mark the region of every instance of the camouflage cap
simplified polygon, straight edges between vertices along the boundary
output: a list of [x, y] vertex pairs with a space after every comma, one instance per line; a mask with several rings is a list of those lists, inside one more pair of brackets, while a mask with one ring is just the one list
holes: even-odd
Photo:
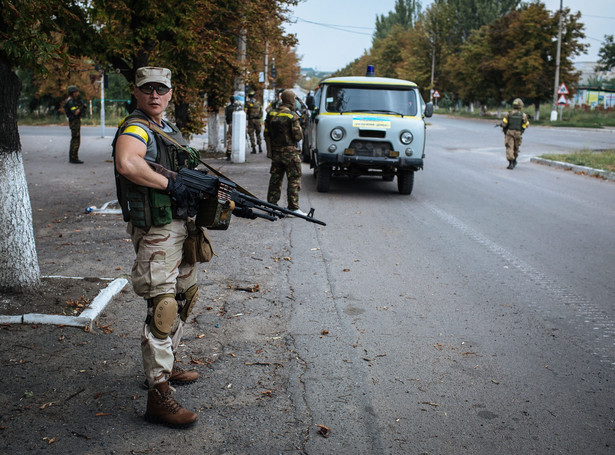
[[171, 72], [169, 69], [160, 67], [142, 67], [137, 69], [135, 77], [135, 85], [139, 87], [147, 83], [156, 82], [164, 85], [169, 88], [172, 88], [171, 81]]
[[79, 91], [78, 87], [74, 85], [70, 85], [69, 87], [68, 85], [67, 91], [68, 95], [72, 95], [72, 93]]
[[512, 106], [513, 104], [513, 108], [518, 108], [520, 109], [524, 107], [524, 103], [523, 102], [520, 98], [517, 98], [513, 101]]

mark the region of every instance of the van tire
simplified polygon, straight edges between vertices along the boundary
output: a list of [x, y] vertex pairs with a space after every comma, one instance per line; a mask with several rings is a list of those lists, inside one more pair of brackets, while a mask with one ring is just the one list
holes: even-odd
[[318, 166], [316, 174], [316, 178], [317, 182], [316, 183], [317, 191], [325, 193], [329, 191], [332, 169], [328, 166]]
[[412, 193], [414, 180], [414, 171], [408, 170], [399, 170], [397, 175], [398, 193], [405, 195], [409, 195]]

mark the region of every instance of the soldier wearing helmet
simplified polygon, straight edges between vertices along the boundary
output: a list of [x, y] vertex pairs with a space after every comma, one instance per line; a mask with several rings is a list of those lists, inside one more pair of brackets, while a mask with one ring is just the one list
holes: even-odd
[[270, 147], [272, 162], [270, 170], [271, 175], [269, 185], [267, 198], [268, 202], [276, 204], [280, 198], [285, 173], [287, 177], [287, 197], [288, 209], [299, 214], [306, 215], [299, 208], [299, 195], [301, 179], [301, 159], [299, 149], [296, 144], [303, 139], [299, 115], [294, 111], [296, 95], [292, 90], [284, 90], [281, 94], [281, 105], [269, 112], [265, 121], [265, 138]]
[[258, 144], [259, 153], [262, 153], [261, 134], [262, 111], [262, 107], [256, 98], [256, 94], [254, 90], [250, 90], [246, 104], [247, 130], [252, 149], [252, 154], [256, 154], [256, 144]]
[[517, 98], [512, 102], [513, 110], [506, 114], [502, 122], [503, 131], [505, 136], [506, 157], [509, 163], [507, 169], [514, 169], [517, 164], [517, 159], [522, 141], [522, 134], [529, 125], [529, 120], [527, 115], [520, 110], [524, 107], [523, 101], [519, 98]]

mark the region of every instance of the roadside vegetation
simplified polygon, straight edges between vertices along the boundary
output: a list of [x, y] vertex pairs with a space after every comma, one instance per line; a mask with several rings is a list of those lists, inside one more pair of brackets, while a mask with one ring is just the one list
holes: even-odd
[[[552, 104], [544, 104], [540, 106], [538, 121], [534, 117], [535, 113], [533, 107], [523, 109], [530, 119], [530, 125], [537, 125], [559, 127], [595, 128], [615, 127], [615, 110], [576, 108], [568, 108], [558, 109], [558, 121], [550, 122], [550, 116], [552, 108]], [[445, 108], [440, 107], [435, 110], [435, 114], [444, 114], [462, 117], [491, 120], [498, 124], [507, 111], [511, 110], [512, 106], [508, 104], [503, 104], [498, 112], [497, 107], [477, 108], [472, 111], [467, 108], [455, 109], [451, 107]]]
[[588, 167], [593, 169], [597, 169], [615, 172], [615, 149], [610, 149], [608, 150], [584, 150], [576, 153], [568, 154], [549, 154], [541, 155], [540, 158], [555, 161], [563, 162], [576, 165]]

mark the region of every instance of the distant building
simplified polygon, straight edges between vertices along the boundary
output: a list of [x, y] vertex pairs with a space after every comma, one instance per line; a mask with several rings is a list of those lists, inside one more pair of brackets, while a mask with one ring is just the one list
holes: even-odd
[[593, 109], [599, 106], [606, 109], [615, 107], [615, 89], [609, 89], [597, 87], [583, 87], [579, 86], [576, 93], [571, 98], [571, 106], [587, 106]]
[[576, 62], [575, 69], [581, 73], [576, 91], [570, 98], [570, 102], [571, 106], [586, 106], [592, 109], [597, 107], [601, 107], [606, 109], [615, 107], [615, 86], [600, 83], [603, 81], [611, 81], [615, 80], [615, 69], [607, 72], [596, 70], [597, 62]]

